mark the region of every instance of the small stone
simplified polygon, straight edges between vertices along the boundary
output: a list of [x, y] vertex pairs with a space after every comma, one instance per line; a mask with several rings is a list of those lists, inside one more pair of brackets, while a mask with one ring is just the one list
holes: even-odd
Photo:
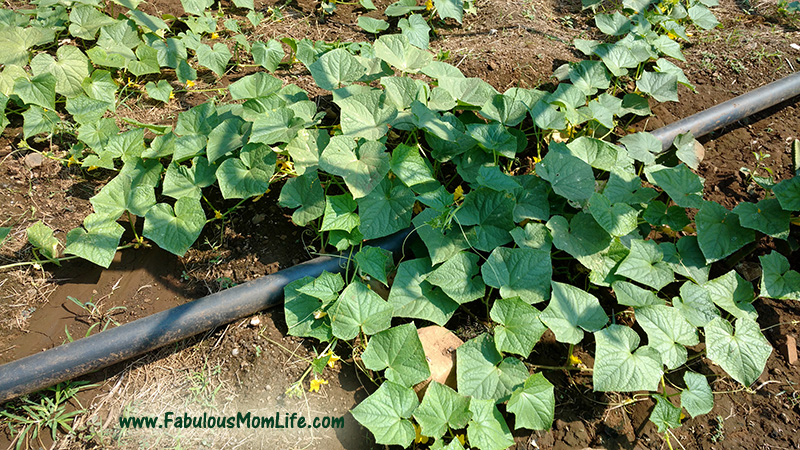
[[261, 323], [260, 318], [256, 316], [257, 317], [252, 317], [249, 323], [250, 326], [253, 327], [258, 327]]
[[251, 220], [251, 221], [254, 225], [257, 224], [261, 223], [265, 218], [265, 215], [263, 214], [255, 214]]
[[797, 359], [798, 359], [796, 338], [792, 335], [786, 335], [785, 340], [781, 347], [782, 352], [787, 361], [787, 363], [791, 365], [796, 363]]
[[233, 356], [237, 356], [239, 354], [239, 350], [238, 348], [234, 348], [231, 353], [232, 353]]
[[40, 153], [33, 152], [25, 156], [24, 161], [29, 168], [33, 168], [41, 166], [43, 162], [44, 158]]

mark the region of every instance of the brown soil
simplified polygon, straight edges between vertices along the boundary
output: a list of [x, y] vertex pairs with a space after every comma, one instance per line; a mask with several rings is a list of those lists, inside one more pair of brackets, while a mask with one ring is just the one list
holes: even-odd
[[[287, 336], [282, 311], [277, 308], [230, 325], [89, 376], [87, 380], [97, 384], [78, 395], [85, 413], [76, 420], [77, 434], [61, 436], [52, 448], [285, 448], [366, 449], [380, 446], [346, 413], [375, 388], [354, 365], [343, 344], [337, 350], [344, 359], [322, 375], [327, 382], [318, 393], [308, 393], [310, 374], [299, 399], [285, 394], [307, 367], [306, 361], [325, 348], [319, 344]], [[121, 251], [106, 271], [85, 262], [70, 261], [57, 268], [11, 270], [0, 274], [0, 363], [11, 361], [86, 335], [87, 331], [135, 320], [308, 259], [307, 239], [276, 204], [278, 187], [258, 202], [246, 202], [224, 226], [210, 226], [193, 249], [182, 259], [153, 248]], [[469, 76], [480, 76], [501, 91], [513, 86], [532, 87], [552, 82], [553, 69], [580, 56], [568, 46], [571, 39], [596, 37], [595, 25], [580, 10], [580, 1], [533, 0], [526, 2], [477, 0], [477, 15], [467, 15], [462, 26], [450, 21], [440, 27], [430, 47]], [[800, 53], [788, 45], [800, 41], [797, 25], [777, 15], [774, 4], [760, 3], [745, 11], [746, 2], [723, 1], [715, 11], [723, 27], [697, 36], [684, 50], [688, 62], [681, 64], [697, 91], [680, 90], [680, 103], [654, 104], [655, 117], [635, 124], [635, 128], [651, 130], [794, 72]], [[800, 448], [800, 394], [796, 390], [800, 373], [776, 350], [753, 392], [744, 392], [726, 376], [714, 378], [715, 408], [710, 414], [686, 422], [673, 432], [673, 448]], [[0, 143], [0, 226], [15, 226], [11, 239], [0, 251], [0, 263], [30, 260], [31, 254], [23, 229], [40, 219], [56, 230], [59, 239], [92, 211], [88, 200], [111, 176], [107, 173], [82, 171], [48, 158], [34, 165], [16, 147], [22, 124], [10, 124]], [[544, 371], [556, 388], [556, 422], [550, 432], [515, 431], [518, 449], [581, 448], [662, 449], [667, 445], [648, 418], [654, 402], [646, 397], [625, 405], [633, 396], [593, 393], [590, 377], [575, 372]], [[707, 153], [699, 171], [706, 180], [705, 197], [731, 208], [742, 200], [758, 200], [765, 194], [742, 174], [740, 167], [757, 168], [753, 152], [771, 155], [765, 162], [779, 180], [791, 175], [789, 146], [800, 130], [797, 106], [790, 101], [701, 139]], [[273, 430], [244, 434], [188, 430], [184, 433], [120, 430], [119, 415], [162, 415], [164, 411], [202, 415], [204, 411], [219, 415], [248, 411], [262, 415], [296, 412], [305, 416], [345, 416], [345, 428], [337, 430]], [[339, 5], [334, 15], [321, 19], [314, 0], [255, 2], [269, 16], [269, 7], [281, 12], [282, 21], [265, 21], [254, 32], [263, 39], [285, 37], [354, 41], [373, 39], [355, 25], [357, 15], [365, 12], [354, 5]], [[762, 299], [755, 303], [770, 343], [779, 350], [787, 335], [800, 335], [796, 304]], [[153, 123], [173, 123], [178, 113], [210, 98], [213, 93], [191, 93], [163, 106], [129, 98], [130, 118]], [[548, 332], [535, 349], [538, 364], [562, 365], [566, 349]], [[296, 67], [277, 74], [320, 98], [328, 93], [314, 88], [310, 75]], [[183, 12], [178, 0], [155, 0], [146, 12], [179, 15]], [[466, 315], [456, 317], [458, 335], [465, 339], [485, 331]], [[705, 374], [723, 375], [720, 368], [699, 357], [690, 368]], [[575, 354], [591, 367], [592, 344], [585, 344]], [[99, 305], [93, 317], [66, 297]], [[742, 263], [757, 263], [756, 257], [775, 243], [767, 240]], [[63, 156], [59, 141], [40, 145]], [[221, 82], [223, 86], [247, 73], [229, 73]], [[0, 449], [12, 441], [7, 432], [0, 435]], [[240, 14], [227, 0], [222, 2], [227, 13]], [[381, 12], [392, 0], [376, 0]], [[213, 83], [213, 77], [201, 72], [201, 78]], [[43, 438], [42, 447], [51, 447], [50, 438]], [[667, 380], [680, 386], [680, 376]]]

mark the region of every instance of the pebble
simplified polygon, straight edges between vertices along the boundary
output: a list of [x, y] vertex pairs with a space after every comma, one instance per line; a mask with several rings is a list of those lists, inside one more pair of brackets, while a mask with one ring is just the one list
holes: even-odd
[[786, 335], [785, 340], [781, 347], [782, 352], [786, 358], [788, 364], [794, 364], [798, 361], [797, 345], [796, 338], [792, 335]]
[[260, 318], [258, 317], [252, 317], [249, 323], [250, 326], [253, 327], [258, 327], [261, 323]]
[[239, 350], [238, 348], [234, 348], [231, 353], [232, 353], [233, 356], [237, 356], [239, 354]]
[[43, 162], [44, 158], [40, 153], [33, 152], [25, 156], [24, 161], [29, 168], [33, 168], [41, 166]]

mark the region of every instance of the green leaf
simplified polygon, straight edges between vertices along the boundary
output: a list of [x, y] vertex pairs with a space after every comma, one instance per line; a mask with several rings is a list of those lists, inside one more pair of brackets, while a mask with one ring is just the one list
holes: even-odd
[[164, 179], [163, 184], [162, 194], [177, 199], [183, 197], [187, 197], [200, 200], [202, 194], [201, 189], [211, 185], [216, 181], [215, 168], [209, 164], [206, 158], [202, 157], [195, 157], [189, 166], [179, 164], [174, 161], [168, 166]]
[[743, 202], [739, 203], [732, 211], [739, 217], [739, 222], [743, 227], [759, 231], [772, 237], [778, 239], [787, 239], [789, 235], [790, 221], [791, 216], [790, 212], [782, 209], [778, 200], [774, 198], [760, 200], [758, 203]]
[[602, 33], [612, 36], [621, 36], [627, 34], [631, 28], [631, 22], [627, 17], [619, 12], [614, 12], [614, 14], [597, 14], [594, 19], [597, 26]]
[[280, 42], [272, 39], [265, 43], [258, 41], [252, 44], [251, 52], [253, 56], [254, 63], [259, 65], [270, 72], [274, 72], [278, 67], [285, 55], [283, 48]]
[[576, 202], [589, 199], [595, 191], [594, 175], [590, 165], [574, 156], [557, 151], [549, 151], [540, 163], [536, 165], [536, 173], [543, 179], [549, 182], [556, 194]]
[[653, 72], [645, 71], [637, 81], [636, 86], [642, 92], [649, 95], [660, 102], [673, 101], [678, 102], [677, 87], [677, 80], [676, 76], [670, 73], [662, 72]]
[[250, 99], [270, 96], [270, 95], [278, 92], [282, 86], [282, 82], [273, 76], [262, 72], [255, 73], [244, 77], [231, 84], [229, 87], [231, 97], [236, 100], [243, 99]]
[[11, 27], [5, 28], [0, 36], [0, 64], [9, 65], [26, 66], [28, 63], [28, 49], [32, 47], [36, 44], [34, 36], [35, 31], [31, 28]]
[[463, 235], [459, 227], [452, 229], [442, 227], [448, 225], [441, 222], [450, 216], [448, 212], [442, 213], [432, 208], [428, 208], [413, 218], [412, 222], [420, 238], [426, 246], [430, 255], [433, 264], [437, 264], [445, 261], [460, 251], [470, 247]]
[[629, 93], [623, 96], [622, 111], [620, 115], [631, 114], [642, 116], [647, 116], [651, 115], [651, 112], [648, 101], [646, 98], [638, 94]]
[[345, 136], [334, 136], [320, 156], [320, 167], [327, 172], [336, 175], [342, 176], [354, 198], [365, 197], [379, 185], [389, 171], [390, 165], [390, 155], [385, 151], [385, 147], [382, 143], [374, 141], [362, 141], [357, 145], [352, 138]]
[[691, 324], [696, 327], [703, 327], [715, 318], [720, 316], [720, 312], [715, 306], [708, 291], [700, 286], [690, 281], [686, 281], [680, 288], [680, 297], [673, 298], [673, 307], [677, 309], [687, 320]]
[[539, 319], [540, 311], [518, 297], [499, 299], [495, 301], [490, 314], [492, 320], [498, 324], [494, 329], [496, 344], [499, 351], [517, 354], [524, 358], [529, 356], [533, 348], [547, 329]]
[[151, 15], [135, 9], [131, 9], [129, 12], [131, 19], [146, 31], [148, 30], [155, 33], [160, 30], [164, 30], [168, 29], [168, 25], [160, 18]]
[[675, 406], [669, 399], [662, 395], [653, 395], [652, 397], [656, 399], [656, 404], [649, 418], [657, 427], [659, 433], [665, 433], [671, 428], [676, 428], [680, 427], [681, 408]]
[[676, 149], [675, 153], [679, 160], [683, 162], [692, 169], [697, 170], [701, 161], [700, 157], [703, 153], [702, 144], [695, 140], [693, 135], [690, 131], [684, 134], [680, 134], [674, 139], [673, 144]]
[[233, 56], [227, 46], [222, 43], [217, 43], [212, 47], [202, 43], [196, 52], [199, 64], [210, 69], [220, 78], [224, 74], [228, 63]]
[[449, 387], [433, 380], [428, 386], [423, 399], [419, 406], [414, 412], [413, 416], [420, 426], [422, 435], [432, 437], [438, 440], [450, 429], [460, 429], [466, 426], [471, 416], [469, 408], [470, 398], [461, 395]]
[[407, 186], [418, 192], [426, 192], [439, 185], [433, 176], [433, 171], [426, 159], [421, 156], [418, 148], [403, 144], [399, 144], [392, 152], [390, 167], [392, 172]]
[[23, 102], [40, 106], [43, 108], [52, 110], [55, 109], [55, 89], [57, 82], [56, 78], [50, 73], [42, 73], [31, 78], [23, 77], [16, 79], [14, 83], [14, 92]]
[[648, 204], [647, 208], [642, 215], [645, 220], [652, 225], [657, 226], [666, 225], [674, 231], [682, 231], [690, 222], [686, 214], [685, 208], [674, 206], [667, 207], [667, 205], [660, 201], [654, 201]]
[[744, 228], [740, 225], [738, 216], [721, 205], [715, 202], [704, 202], [702, 206], [695, 217], [699, 245], [708, 263], [720, 260], [733, 253], [740, 248], [753, 241], [755, 237], [753, 230]]
[[65, 254], [75, 255], [107, 269], [111, 264], [124, 231], [123, 227], [114, 220], [96, 213], [87, 216], [83, 223], [83, 227], [78, 227], [68, 232], [66, 238]]
[[656, 296], [654, 292], [640, 287], [628, 282], [619, 280], [621, 281], [615, 281], [612, 285], [613, 289], [619, 304], [637, 308], [656, 305], [664, 305], [665, 301]]
[[596, 350], [593, 377], [594, 391], [608, 392], [612, 391], [629, 392], [641, 390], [656, 391], [663, 372], [661, 371], [662, 364], [658, 351], [650, 346], [644, 346], [637, 349], [640, 340], [635, 331], [622, 325], [613, 324], [605, 329], [594, 333], [596, 342]]
[[0, 227], [0, 246], [2, 246], [7, 240], [10, 233], [12, 229], [12, 227]]
[[713, 394], [711, 389], [705, 376], [698, 373], [686, 371], [683, 378], [686, 385], [686, 389], [682, 391], [680, 396], [681, 402], [681, 406], [687, 410], [691, 417], [696, 417], [710, 412], [713, 407]]
[[55, 92], [63, 95], [69, 98], [76, 96], [82, 93], [82, 81], [89, 76], [89, 63], [88, 59], [80, 49], [74, 46], [66, 45], [59, 47], [56, 53], [57, 61], [50, 55], [46, 53], [40, 53], [33, 58], [30, 63], [31, 69], [34, 75], [40, 75], [46, 73], [53, 75], [56, 79]]
[[569, 78], [572, 84], [578, 88], [586, 95], [595, 95], [599, 89], [609, 89], [611, 77], [601, 61], [588, 60], [584, 60], [570, 67]]
[[291, 208], [299, 208], [293, 212], [292, 217], [293, 222], [300, 226], [305, 226], [310, 222], [322, 216], [325, 209], [325, 197], [320, 180], [315, 172], [310, 172], [303, 175], [289, 179], [284, 185], [281, 191], [278, 201], [281, 206]]
[[578, 344], [583, 338], [584, 334], [583, 330], [593, 332], [602, 328], [608, 321], [608, 317], [600, 305], [596, 297], [576, 287], [551, 280], [552, 288], [552, 298], [546, 309], [541, 313], [540, 318], [554, 333], [559, 342]]
[[784, 256], [774, 250], [770, 253], [759, 257], [763, 272], [760, 284], [760, 296], [768, 298], [794, 300], [800, 300], [800, 273], [794, 270], [790, 270], [789, 260]]
[[221, 193], [225, 199], [236, 198], [247, 198], [265, 193], [269, 187], [270, 179], [274, 172], [277, 159], [275, 154], [269, 146], [250, 143], [241, 150], [239, 158], [233, 158], [227, 159], [220, 164], [216, 172]]
[[85, 93], [91, 98], [96, 100], [103, 101], [111, 105], [116, 105], [116, 98], [115, 94], [117, 89], [117, 85], [112, 78], [110, 72], [103, 70], [95, 70], [88, 79], [84, 79], [82, 83], [82, 87]]
[[407, 19], [403, 18], [398, 21], [398, 28], [402, 29], [402, 34], [406, 37], [411, 44], [421, 49], [427, 50], [429, 46], [429, 34], [431, 29], [424, 17], [418, 14], [413, 14]]
[[101, 189], [100, 192], [90, 199], [96, 213], [115, 220], [126, 210], [135, 215], [142, 217], [156, 204], [154, 191], [152, 186], [144, 185], [134, 185], [130, 176], [126, 174], [119, 174]]
[[708, 292], [713, 303], [738, 318], [747, 318], [755, 320], [757, 317], [757, 313], [755, 309], [751, 304], [756, 298], [752, 284], [743, 279], [739, 274], [734, 271], [730, 271], [724, 275], [703, 284], [702, 287]]
[[390, 251], [377, 247], [365, 246], [354, 257], [360, 272], [374, 278], [379, 281], [388, 285], [388, 275], [393, 266], [393, 257]]
[[417, 396], [412, 389], [387, 381], [382, 384], [376, 391], [353, 409], [351, 413], [356, 420], [372, 432], [378, 444], [389, 445], [400, 445], [404, 447], [410, 446], [416, 435], [413, 424], [408, 420], [419, 404]]
[[253, 120], [252, 128], [250, 138], [251, 143], [256, 142], [269, 145], [277, 143], [289, 142], [295, 137], [297, 132], [304, 127], [304, 120], [300, 117], [295, 117], [295, 113], [292, 109], [285, 107], [281, 107], [273, 111], [267, 111]]
[[684, 364], [687, 359], [687, 353], [686, 346], [698, 345], [699, 341], [696, 328], [687, 321], [680, 313], [678, 309], [663, 305], [655, 305], [642, 307], [635, 310], [636, 320], [647, 334], [649, 346], [657, 350], [661, 356], [661, 360], [668, 369], [674, 369]]
[[646, 168], [645, 172], [649, 181], [654, 184], [663, 189], [678, 206], [699, 209], [703, 204], [702, 193], [704, 180], [695, 174], [685, 164], [681, 164], [671, 168], [659, 165], [654, 165]]
[[322, 301], [322, 308], [326, 307], [338, 298], [340, 293], [345, 286], [345, 283], [340, 273], [333, 274], [324, 270], [320, 276], [297, 289], [297, 292], [313, 297]]
[[214, 163], [224, 156], [232, 153], [243, 146], [244, 134], [246, 124], [243, 120], [237, 117], [233, 117], [223, 121], [208, 133], [208, 141], [206, 147], [206, 151], [207, 157], [210, 163]]
[[643, 162], [647, 166], [655, 164], [655, 155], [661, 152], [662, 146], [661, 141], [651, 134], [646, 132], [636, 132], [622, 137], [619, 142], [624, 145], [630, 156], [635, 160]]
[[593, 53], [599, 57], [614, 76], [619, 77], [628, 74], [628, 69], [637, 67], [639, 63], [631, 52], [632, 51], [620, 42], [615, 44], [601, 44], [593, 49]]
[[513, 159], [517, 151], [517, 139], [515, 135], [508, 131], [508, 129], [500, 123], [496, 122], [492, 122], [488, 124], [481, 123], [467, 124], [467, 130], [469, 134], [478, 144], [482, 149]]
[[172, 86], [167, 81], [162, 79], [158, 81], [158, 84], [151, 81], [146, 84], [145, 87], [148, 95], [152, 98], [161, 102], [168, 103], [173, 90]]
[[206, 102], [191, 108], [190, 110], [179, 113], [174, 133], [180, 136], [193, 135], [207, 135], [219, 124], [219, 120], [214, 102]]
[[157, 204], [147, 211], [143, 228], [143, 236], [154, 241], [160, 247], [179, 256], [183, 256], [199, 236], [206, 222], [206, 217], [199, 200], [185, 197], [177, 200], [174, 207], [164, 203]]
[[608, 249], [611, 243], [611, 236], [588, 214], [582, 212], [574, 215], [569, 225], [563, 216], [553, 216], [546, 224], [552, 234], [555, 247], [568, 253], [577, 259], [585, 266], [594, 269], [593, 265], [601, 253]]
[[386, 369], [384, 375], [389, 381], [405, 386], [411, 387], [428, 378], [430, 373], [424, 350], [419, 338], [416, 327], [412, 322], [379, 332], [370, 338], [366, 349], [362, 355], [363, 363], [367, 369], [379, 371]]
[[477, 254], [469, 252], [460, 252], [450, 258], [432, 272], [426, 277], [426, 281], [431, 284], [439, 287], [451, 298], [460, 304], [466, 303], [483, 297], [485, 293], [485, 285], [479, 274], [478, 262], [480, 257]]
[[735, 323], [735, 332], [730, 323], [721, 318], [716, 318], [705, 327], [707, 356], [715, 363], [721, 366], [730, 376], [744, 385], [748, 386], [757, 380], [765, 368], [766, 362], [772, 351], [772, 347], [763, 335], [757, 322], [753, 320], [744, 318], [738, 318]]
[[549, 252], [530, 248], [521, 248], [513, 249], [505, 247], [499, 247], [494, 249], [481, 269], [484, 282], [488, 285], [500, 289], [500, 293], [503, 298], [519, 297], [529, 304], [545, 301], [549, 295], [550, 281], [552, 274], [552, 268]]
[[327, 314], [315, 315], [323, 310], [323, 301], [313, 296], [302, 293], [300, 289], [315, 281], [312, 277], [305, 277], [288, 284], [284, 289], [284, 308], [286, 324], [290, 335], [302, 337], [312, 337], [324, 342], [329, 341], [332, 337], [330, 318]]
[[355, 338], [359, 335], [359, 331], [363, 331], [366, 335], [371, 335], [387, 329], [391, 326], [392, 306], [361, 282], [356, 281], [349, 284], [343, 291], [334, 305], [330, 308], [329, 313], [331, 320], [333, 335], [344, 340], [350, 340]]
[[246, 9], [253, 10], [255, 9], [254, 2], [253, 0], [233, 0], [234, 5], [240, 8], [244, 8]]
[[403, 262], [398, 266], [397, 271], [388, 299], [394, 310], [393, 316], [424, 319], [442, 326], [448, 321], [458, 307], [457, 303], [425, 280], [431, 269], [430, 261], [426, 258], [421, 258]]
[[344, 49], [337, 49], [326, 53], [308, 67], [314, 79], [318, 86], [324, 89], [332, 91], [339, 88], [345, 83], [351, 83], [362, 77], [365, 73], [366, 69], [351, 53]]
[[460, 24], [462, 23], [464, 7], [464, 2], [459, 0], [434, 0], [433, 3], [439, 16], [441, 19], [452, 18], [456, 20]]
[[787, 211], [800, 211], [800, 176], [796, 176], [782, 181], [773, 187], [773, 192], [778, 200], [782, 208]]
[[357, 204], [349, 193], [335, 196], [326, 196], [323, 220], [320, 231], [342, 230], [349, 233], [361, 223], [359, 217], [355, 212]]
[[513, 210], [514, 200], [511, 194], [499, 192], [486, 188], [480, 188], [469, 193], [465, 198], [464, 202], [456, 214], [456, 219], [461, 226], [475, 226], [467, 231], [466, 238], [470, 245], [482, 251], [490, 251], [501, 245], [509, 243], [512, 239], [508, 231], [514, 228], [513, 217]]
[[78, 4], [70, 11], [69, 20], [69, 33], [75, 37], [90, 41], [94, 40], [100, 28], [114, 23], [116, 21], [93, 6], [82, 4]]
[[695, 25], [705, 30], [709, 30], [715, 28], [719, 23], [712, 12], [704, 5], [696, 3], [688, 9], [689, 16]]
[[[369, 33], [376, 34], [382, 31], [384, 31], [389, 28], [389, 23], [383, 20], [369, 17], [365, 16], [359, 16], [357, 20], [357, 25], [365, 31]], [[349, 54], [349, 52], [345, 52]]]
[[631, 243], [631, 252], [622, 262], [617, 271], [618, 275], [624, 276], [649, 286], [657, 290], [661, 290], [665, 286], [675, 280], [672, 268], [663, 260], [664, 256], [663, 250], [653, 240], [633, 240]]
[[[598, 139], [582, 136], [567, 144], [567, 148], [572, 155], [579, 158], [593, 167], [605, 171], [613, 171], [618, 172], [622, 171], [633, 172], [632, 160], [623, 149]], [[562, 151], [564, 147], [554, 146], [557, 151]]]
[[52, 260], [59, 256], [58, 247], [60, 243], [54, 236], [53, 230], [41, 221], [40, 220], [27, 228], [26, 232], [29, 243], [35, 247], [39, 251], [41, 255], [50, 260]]
[[431, 62], [433, 56], [428, 52], [420, 49], [412, 45], [406, 36], [402, 35], [383, 35], [374, 42], [373, 46], [375, 55], [390, 65], [404, 73], [416, 73]]
[[502, 415], [497, 408], [494, 401], [489, 399], [481, 399], [473, 398], [469, 406], [472, 416], [467, 427], [467, 436], [470, 446], [483, 450], [503, 450], [515, 444], [515, 442], [506, 422]]
[[372, 0], [359, 0], [359, 3], [364, 9], [369, 10], [373, 10], [377, 9]]
[[192, 14], [200, 16], [208, 9], [212, 6], [214, 0], [181, 0], [181, 3], [186, 13]]
[[678, 241], [674, 249], [670, 243], [662, 243], [660, 246], [664, 252], [664, 259], [676, 273], [680, 274], [698, 283], [705, 283], [708, 279], [710, 268], [707, 264], [698, 244], [697, 236], [685, 236]]
[[130, 61], [128, 65], [128, 71], [135, 76], [141, 76], [148, 74], [160, 73], [160, 66], [158, 60], [158, 51], [151, 47], [142, 43], [137, 48], [135, 53], [138, 59], [134, 61]]
[[593, 193], [589, 201], [589, 211], [597, 222], [613, 237], [625, 236], [637, 228], [638, 212], [629, 205], [624, 203], [620, 203], [612, 204], [603, 194]]
[[398, 0], [388, 6], [384, 12], [384, 14], [390, 17], [402, 16], [414, 11], [422, 10], [426, 7], [421, 6], [417, 6], [416, 0]]
[[546, 220], [550, 217], [550, 206], [547, 198], [549, 190], [548, 184], [540, 178], [534, 175], [520, 175], [512, 179], [520, 184], [513, 191], [516, 197], [516, 202], [513, 212], [513, 220], [516, 222], [521, 222], [525, 219]]
[[41, 108], [37, 106], [30, 106], [23, 114], [23, 135], [25, 140], [38, 134], [44, 133], [49, 135], [55, 132], [57, 125], [61, 122], [59, 116], [55, 111]]
[[507, 400], [514, 389], [523, 384], [528, 377], [529, 373], [523, 362], [516, 358], [510, 357], [503, 359], [502, 355], [498, 352], [492, 336], [488, 334], [483, 334], [466, 342], [456, 349], [456, 370], [458, 391], [460, 394], [473, 397], [472, 402], [476, 400], [486, 400], [493, 403]]
[[387, 103], [384, 92], [378, 88], [333, 101], [341, 108], [341, 123], [343, 134], [355, 137], [362, 137], [369, 140], [377, 140], [383, 137], [388, 131], [388, 123], [396, 117], [397, 111], [393, 106]]
[[555, 403], [554, 386], [546, 379], [542, 373], [537, 373], [530, 376], [522, 387], [514, 391], [508, 403], [507, 409], [515, 414], [515, 429], [526, 428], [536, 430], [549, 430], [553, 424]]
[[291, 157], [298, 175], [302, 175], [309, 171], [316, 171], [319, 163], [319, 156], [327, 146], [330, 140], [330, 136], [323, 130], [318, 129], [306, 130], [298, 130], [297, 136], [288, 143], [285, 149]]
[[356, 200], [359, 206], [360, 224], [360, 230], [365, 239], [373, 239], [386, 236], [406, 228], [411, 224], [412, 211], [415, 200], [414, 193], [397, 179], [391, 180], [385, 177], [369, 194]]

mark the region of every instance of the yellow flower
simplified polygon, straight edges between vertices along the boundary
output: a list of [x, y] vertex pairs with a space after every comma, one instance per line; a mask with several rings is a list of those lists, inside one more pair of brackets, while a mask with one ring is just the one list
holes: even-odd
[[221, 219], [223, 218], [223, 214], [219, 211], [215, 211], [215, 219]]
[[314, 313], [314, 318], [318, 320], [326, 316], [327, 314], [326, 312], [319, 310]]
[[414, 440], [415, 443], [422, 444], [426, 444], [428, 441], [428, 436], [423, 435], [422, 436], [420, 427], [416, 424], [412, 424], [415, 430], [416, 436]]
[[327, 364], [331, 369], [335, 369], [335, 363], [340, 360], [340, 357], [331, 351], [332, 352], [329, 352], [330, 357]]
[[457, 434], [456, 437], [458, 439], [462, 446], [466, 445], [465, 442], [465, 435], [463, 434]]
[[193, 87], [195, 86], [195, 82], [191, 80], [188, 80], [186, 83], [186, 87], [189, 88]]
[[219, 37], [218, 33], [216, 32], [212, 32], [211, 37], [212, 41], [214, 39], [218, 39]]
[[310, 383], [309, 392], [319, 392], [321, 385], [327, 385], [328, 381], [324, 379], [312, 379]]
[[569, 364], [572, 366], [576, 366], [580, 364], [582, 364], [582, 360], [576, 356], [574, 355], [570, 355], [569, 358]]
[[68, 160], [68, 167], [72, 166], [74, 164], [79, 164], [79, 162], [75, 159], [74, 155], [70, 155], [69, 159]]
[[455, 190], [453, 196], [454, 203], [455, 202], [457, 202], [463, 198], [463, 188], [460, 184]]
[[429, 10], [433, 9], [433, 4], [432, 0], [426, 0], [425, 7], [427, 11], [431, 11]]
[[174, 92], [170, 92], [169, 97], [169, 99], [174, 99], [175, 97]]
[[683, 411], [681, 411], [679, 419], [679, 422], [683, 422], [686, 417]]
[[674, 39], [678, 36], [672, 32], [668, 32], [667, 35], [670, 39]]
[[92, 171], [97, 169], [99, 167], [97, 166], [91, 166], [89, 167], [88, 167], [87, 171]]

